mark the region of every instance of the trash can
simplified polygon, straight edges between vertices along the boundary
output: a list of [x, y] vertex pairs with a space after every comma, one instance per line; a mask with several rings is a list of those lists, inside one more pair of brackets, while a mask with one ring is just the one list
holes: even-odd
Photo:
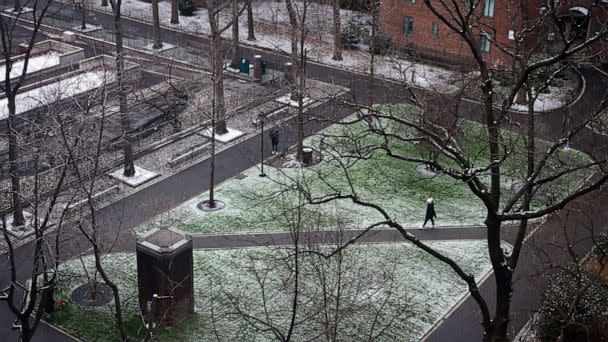
[[249, 59], [244, 58], [241, 62], [239, 71], [240, 73], [249, 74], [250, 64], [250, 63]]
[[302, 151], [302, 162], [306, 165], [310, 164], [312, 163], [313, 155], [313, 149], [308, 147], [304, 147]]

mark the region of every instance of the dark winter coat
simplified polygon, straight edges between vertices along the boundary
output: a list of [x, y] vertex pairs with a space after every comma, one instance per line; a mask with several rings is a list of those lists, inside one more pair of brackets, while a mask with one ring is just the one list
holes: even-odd
[[431, 219], [437, 217], [436, 214], [434, 207], [434, 203], [428, 203], [427, 206], [425, 219]]
[[278, 143], [279, 137], [279, 132], [276, 130], [272, 130], [270, 133], [270, 138], [273, 143]]

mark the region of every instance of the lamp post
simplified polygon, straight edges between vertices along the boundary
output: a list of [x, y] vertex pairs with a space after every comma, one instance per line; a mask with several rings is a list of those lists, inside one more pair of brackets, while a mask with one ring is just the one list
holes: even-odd
[[261, 177], [266, 177], [266, 175], [264, 172], [264, 126], [266, 115], [265, 113], [259, 113], [258, 116], [259, 121], [261, 125], [260, 145], [261, 147], [261, 173], [258, 175]]

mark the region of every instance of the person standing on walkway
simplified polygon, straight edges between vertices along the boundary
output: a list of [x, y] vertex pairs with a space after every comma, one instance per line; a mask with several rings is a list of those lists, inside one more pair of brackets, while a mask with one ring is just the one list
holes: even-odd
[[434, 218], [436, 218], [437, 217], [434, 206], [433, 198], [429, 198], [428, 200], [427, 198], [427, 206], [426, 211], [425, 220], [422, 226], [422, 227], [426, 227], [425, 226], [430, 219], [432, 226], [433, 229], [434, 227]]
[[279, 136], [279, 132], [276, 128], [272, 130], [271, 129], [270, 136], [272, 147], [272, 153], [273, 155], [278, 153]]

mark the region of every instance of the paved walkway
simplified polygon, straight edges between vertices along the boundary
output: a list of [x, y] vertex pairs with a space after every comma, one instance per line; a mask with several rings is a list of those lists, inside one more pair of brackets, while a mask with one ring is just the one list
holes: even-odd
[[[547, 258], [553, 261], [567, 260], [560, 246], [564, 244], [572, 244], [583, 254], [590, 249], [589, 230], [583, 225], [585, 214], [593, 213], [599, 204], [605, 209], [608, 205], [605, 190], [577, 200], [569, 207], [583, 210], [570, 218], [571, 224], [564, 235], [556, 215], [543, 224], [525, 246], [515, 280], [515, 291], [512, 305], [514, 314], [512, 329], [515, 334], [527, 321], [528, 313], [537, 306], [540, 291], [545, 281], [544, 277], [538, 277], [538, 269], [547, 263]], [[135, 241], [130, 229], [153, 217], [157, 213], [170, 209], [208, 188], [208, 161], [203, 161], [176, 174], [166, 178], [103, 209], [99, 213], [103, 225], [107, 227], [107, 237], [116, 243], [116, 250], [132, 250]], [[476, 341], [481, 339], [480, 320], [474, 303], [469, 298], [427, 336], [429, 341]], [[257, 143], [259, 136], [254, 136], [225, 150], [217, 156], [217, 183], [230, 178], [257, 163], [251, 156], [258, 156]], [[227, 248], [273, 244], [289, 244], [289, 236], [285, 233], [202, 236], [195, 238], [196, 248]], [[308, 76], [346, 86], [357, 84], [367, 84], [369, 77], [314, 63], [308, 63]], [[581, 100], [570, 111], [574, 119], [582, 117], [597, 100], [599, 94], [608, 84], [603, 76], [591, 69], [581, 71], [590, 84]], [[481, 228], [458, 229], [412, 230], [416, 235], [426, 239], [476, 238], [485, 238], [485, 231]], [[409, 94], [389, 81], [376, 80], [375, 102], [406, 102]], [[190, 46], [205, 48], [207, 39], [163, 29], [163, 39], [167, 41], [186, 43]], [[606, 147], [606, 137], [585, 133], [573, 143], [574, 147], [587, 151]], [[562, 118], [555, 113], [547, 113], [538, 115], [539, 122], [548, 128], [542, 133], [548, 136], [558, 136], [561, 131]], [[70, 339], [43, 325], [36, 335], [35, 341], [65, 341]], [[365, 241], [400, 241], [401, 237], [392, 230], [379, 230], [367, 236]], [[289, 60], [285, 56], [257, 49], [244, 47], [242, 51], [246, 55], [262, 53], [268, 61], [281, 64]], [[9, 330], [10, 318], [4, 304], [0, 313], [0, 333], [8, 339], [17, 335]], [[125, 19], [124, 25], [132, 36], [151, 31], [149, 25]], [[312, 111], [322, 117], [330, 112], [338, 118], [350, 113], [349, 109], [325, 106]], [[64, 252], [66, 257], [87, 247], [76, 238], [67, 242]], [[365, 86], [352, 87], [353, 98], [360, 103], [367, 103], [369, 93]], [[491, 306], [493, 301], [493, 283], [491, 276], [479, 286]], [[608, 224], [607, 210], [594, 214], [596, 226], [602, 228]], [[461, 113], [480, 113], [480, 104], [468, 102], [461, 107]], [[107, 14], [97, 13], [98, 24], [111, 28], [111, 18]], [[17, 251], [19, 259], [27, 260], [27, 256], [31, 254], [31, 245], [25, 245]], [[309, 133], [318, 131], [325, 124], [315, 121], [307, 127]], [[506, 229], [505, 236], [506, 241], [512, 240], [512, 232]], [[0, 266], [1, 274], [6, 275], [6, 266], [3, 262]], [[20, 271], [28, 270], [29, 265], [20, 264]], [[67, 15], [68, 10], [58, 10], [59, 15]], [[539, 248], [543, 250], [543, 258], [537, 253]], [[520, 115], [517, 120], [523, 120], [526, 116]]]

